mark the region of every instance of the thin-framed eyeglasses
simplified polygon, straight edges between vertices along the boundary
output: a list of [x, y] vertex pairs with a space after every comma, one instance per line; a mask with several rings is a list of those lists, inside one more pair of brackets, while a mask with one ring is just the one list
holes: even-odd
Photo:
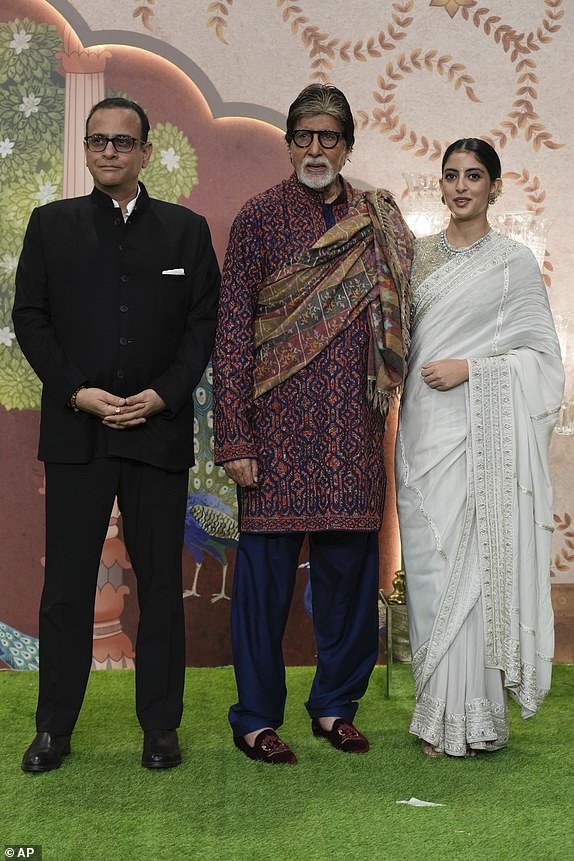
[[144, 144], [147, 142], [128, 135], [121, 134], [113, 136], [108, 136], [101, 134], [93, 134], [83, 137], [89, 150], [93, 152], [102, 152], [106, 149], [109, 142], [111, 142], [115, 151], [119, 153], [128, 153], [132, 151], [136, 143]]
[[304, 129], [299, 129], [293, 132], [292, 139], [294, 144], [301, 149], [310, 146], [316, 134], [318, 137], [320, 146], [325, 149], [331, 149], [337, 146], [340, 139], [344, 137], [343, 133], [330, 130], [320, 130], [320, 131]]

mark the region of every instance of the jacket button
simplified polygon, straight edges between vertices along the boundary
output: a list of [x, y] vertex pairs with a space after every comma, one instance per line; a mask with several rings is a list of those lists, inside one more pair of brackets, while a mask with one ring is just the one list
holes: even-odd
[[120, 312], [124, 313], [128, 311], [129, 309], [127, 305], [120, 305], [119, 308]]
[[122, 345], [126, 345], [128, 342], [127, 338], [123, 337], [121, 337], [119, 341], [120, 344]]
[[125, 274], [122, 274], [120, 277], [121, 282], [125, 282], [129, 281], [129, 275]]
[[119, 379], [123, 379], [125, 377], [125, 373], [124, 370], [121, 369], [117, 371], [116, 375]]

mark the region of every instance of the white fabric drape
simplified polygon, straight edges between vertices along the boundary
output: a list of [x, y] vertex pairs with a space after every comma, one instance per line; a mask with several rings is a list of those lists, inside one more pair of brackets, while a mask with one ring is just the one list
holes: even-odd
[[[399, 516], [406, 574], [410, 632], [417, 701], [411, 731], [448, 753], [463, 755], [468, 747], [494, 749], [505, 744], [508, 732], [504, 687], [520, 702], [524, 718], [534, 714], [549, 688], [553, 650], [553, 620], [550, 596], [549, 568], [552, 513], [547, 451], [562, 395], [563, 368], [545, 289], [534, 257], [526, 247], [494, 232], [468, 251], [454, 255], [441, 251], [437, 236], [418, 242], [414, 270], [425, 274], [420, 284], [413, 283], [413, 316], [408, 378], [401, 404], [396, 460]], [[422, 381], [421, 364], [447, 358], [469, 359], [469, 381], [449, 391], [433, 390]]]

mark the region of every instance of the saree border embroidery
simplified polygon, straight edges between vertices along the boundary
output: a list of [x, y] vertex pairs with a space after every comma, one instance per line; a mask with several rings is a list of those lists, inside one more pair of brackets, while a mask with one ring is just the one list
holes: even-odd
[[[522, 659], [520, 635], [536, 636], [536, 632], [520, 622], [520, 610], [512, 605], [514, 562], [513, 498], [516, 481], [514, 473], [514, 433], [511, 388], [511, 364], [508, 356], [469, 359], [470, 422], [473, 445], [472, 471], [482, 477], [476, 484], [476, 511], [485, 626], [486, 664], [502, 668], [509, 694], [523, 707], [535, 712], [548, 692], [538, 687], [537, 667]], [[552, 661], [540, 655], [541, 660]]]
[[513, 419], [511, 403], [510, 361], [507, 355], [495, 358], [469, 359], [470, 426], [473, 443], [472, 471], [478, 478], [475, 490], [479, 554], [486, 627], [486, 649], [487, 665], [506, 667], [505, 641], [510, 629], [510, 609], [512, 602], [513, 562], [513, 521], [512, 514], [514, 475], [513, 452]]
[[497, 317], [496, 329], [492, 345], [493, 352], [497, 354], [498, 348], [498, 342], [500, 338], [501, 331], [504, 318], [504, 314], [509, 288], [509, 268], [508, 261], [505, 259], [503, 266], [503, 294], [501, 300]]
[[539, 421], [543, 419], [554, 415], [558, 415], [561, 408], [561, 404], [556, 407], [551, 408], [539, 414], [531, 416], [530, 417], [532, 421]]
[[464, 714], [447, 712], [445, 701], [423, 692], [417, 702], [409, 730], [412, 734], [422, 737], [438, 750], [456, 756], [464, 756], [470, 743], [474, 749], [495, 750], [505, 746], [508, 741], [509, 732], [508, 711], [506, 706], [492, 701], [485, 697], [475, 698], [464, 703]]

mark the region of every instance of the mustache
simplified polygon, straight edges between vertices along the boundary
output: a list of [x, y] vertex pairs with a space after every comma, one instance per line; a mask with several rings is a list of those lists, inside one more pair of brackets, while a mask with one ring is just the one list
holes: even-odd
[[323, 166], [329, 168], [330, 164], [328, 160], [323, 156], [311, 157], [313, 156], [305, 156], [302, 163], [302, 167], [304, 168], [310, 165], [319, 166]]

